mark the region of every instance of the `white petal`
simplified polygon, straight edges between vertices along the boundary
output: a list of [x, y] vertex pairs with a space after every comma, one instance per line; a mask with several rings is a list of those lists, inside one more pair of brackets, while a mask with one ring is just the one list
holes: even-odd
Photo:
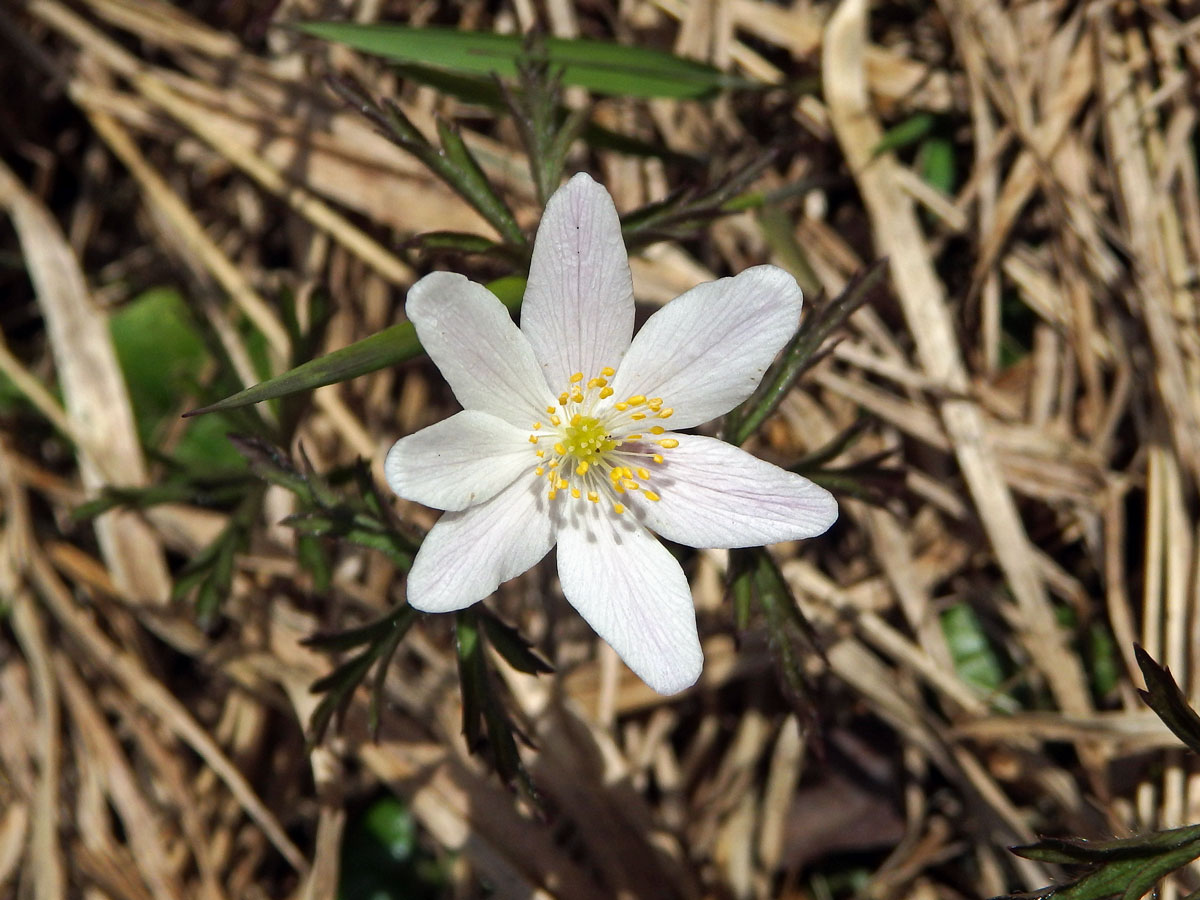
[[837, 520], [838, 506], [831, 493], [807, 479], [759, 459], [738, 448], [712, 438], [683, 434], [668, 434], [680, 443], [673, 449], [663, 451], [664, 463], [651, 468], [652, 476], [643, 484], [662, 498], [655, 503], [631, 492], [627, 504], [645, 525], [667, 539], [697, 548], [736, 548], [813, 537], [826, 531]]
[[701, 284], [672, 301], [650, 317], [635, 338], [611, 385], [617, 398], [639, 395], [663, 398], [664, 406], [675, 409], [670, 423], [673, 428], [688, 428], [720, 416], [747, 398], [757, 386], [774, 357], [796, 331], [803, 296], [793, 277], [775, 266], [757, 266], [732, 277]]
[[552, 400], [528, 341], [512, 321], [507, 310], [493, 294], [485, 288], [455, 273], [435, 272], [424, 277], [410, 289], [406, 302], [406, 313], [414, 325], [421, 343], [450, 385], [456, 397], [465, 409], [476, 409], [491, 413], [521, 428], [528, 428]]
[[672, 694], [691, 686], [699, 676], [703, 663], [692, 598], [686, 578], [670, 552], [627, 514], [619, 517], [607, 507], [575, 503], [568, 511], [559, 533], [558, 562], [561, 583], [566, 599], [642, 680], [659, 693]]
[[536, 236], [526, 291], [522, 302], [521, 327], [543, 367], [547, 383], [555, 394], [566, 388], [570, 376], [579, 371], [589, 378], [600, 375], [601, 367], [617, 367], [630, 344], [634, 320], [634, 302], [631, 274], [616, 209], [608, 192], [587, 175], [580, 172], [550, 198]]
[[521, 474], [534, 468], [536, 459], [528, 437], [529, 433], [487, 413], [474, 410], [465, 410], [396, 442], [387, 455], [384, 468], [389, 487], [399, 496], [437, 509], [460, 510], [488, 500], [510, 484]]
[[460, 512], [447, 512], [432, 528], [421, 545], [407, 580], [407, 599], [413, 607], [426, 612], [446, 612], [464, 608], [488, 596], [502, 583], [526, 571], [540, 561], [554, 544], [554, 531], [547, 510], [548, 501], [538, 479], [531, 475], [517, 481], [488, 501]]

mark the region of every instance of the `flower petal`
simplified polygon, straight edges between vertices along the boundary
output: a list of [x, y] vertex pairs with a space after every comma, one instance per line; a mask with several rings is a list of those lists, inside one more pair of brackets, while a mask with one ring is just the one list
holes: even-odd
[[652, 469], [652, 477], [646, 483], [660, 498], [656, 503], [630, 491], [627, 503], [643, 524], [669, 540], [697, 548], [726, 548], [747, 547], [816, 536], [826, 531], [838, 518], [837, 502], [827, 490], [798, 475], [771, 464], [727, 443], [702, 436], [668, 433], [680, 444], [664, 454], [664, 462]]
[[535, 461], [527, 432], [489, 414], [475, 410], [466, 410], [397, 441], [386, 456], [384, 470], [389, 485], [398, 496], [438, 509], [461, 510], [488, 500], [510, 484], [523, 472], [531, 470]]
[[405, 308], [423, 346], [450, 385], [456, 397], [464, 408], [485, 411], [521, 428], [528, 428], [552, 399], [528, 341], [512, 321], [507, 310], [491, 292], [461, 275], [436, 271], [424, 277], [409, 290]]
[[603, 366], [617, 367], [630, 344], [634, 320], [634, 302], [631, 273], [615, 206], [608, 192], [587, 175], [580, 172], [549, 199], [534, 244], [527, 286], [522, 304], [521, 328], [531, 343], [553, 394], [565, 389], [571, 375], [579, 371], [589, 378], [598, 376]]
[[757, 266], [730, 277], [699, 285], [672, 301], [650, 317], [635, 338], [611, 385], [617, 398], [639, 395], [663, 398], [664, 406], [673, 408], [672, 427], [686, 428], [706, 422], [729, 411], [753, 392], [777, 353], [796, 331], [802, 300], [801, 292], [793, 277], [775, 266]]
[[612, 646], [630, 668], [655, 691], [670, 695], [691, 686], [699, 676], [703, 663], [691, 593], [682, 569], [666, 548], [628, 516], [617, 517], [609, 508], [590, 504], [572, 504], [559, 531], [558, 564], [561, 583], [566, 598], [597, 633]]
[[532, 475], [519, 479], [490, 500], [460, 512], [447, 512], [433, 527], [424, 540], [408, 575], [407, 600], [413, 607], [426, 612], [446, 612], [464, 608], [488, 596], [502, 583], [526, 571], [540, 561], [554, 544], [554, 530], [547, 508], [548, 501], [537, 479]]

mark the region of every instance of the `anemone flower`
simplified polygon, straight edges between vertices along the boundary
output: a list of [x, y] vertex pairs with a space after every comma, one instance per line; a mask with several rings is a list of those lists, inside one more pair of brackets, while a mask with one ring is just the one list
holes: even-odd
[[551, 196], [537, 234], [518, 328], [494, 294], [461, 275], [437, 272], [418, 280], [407, 295], [406, 310], [425, 349], [453, 390], [464, 411], [396, 442], [384, 466], [389, 486], [402, 497], [446, 512], [426, 536], [407, 578], [407, 601], [420, 611], [445, 612], [467, 608], [539, 562], [555, 545], [562, 592], [584, 619], [652, 689], [664, 694], [679, 692], [697, 681], [703, 661], [690, 589], [680, 565], [657, 536], [694, 548], [738, 548], [821, 535], [837, 519], [837, 505], [830, 492], [721, 440], [681, 432], [721, 416], [748, 398], [797, 326], [803, 297], [793, 277], [766, 264], [691, 289], [653, 314], [634, 338], [633, 284], [617, 213], [608, 191], [581, 173]]

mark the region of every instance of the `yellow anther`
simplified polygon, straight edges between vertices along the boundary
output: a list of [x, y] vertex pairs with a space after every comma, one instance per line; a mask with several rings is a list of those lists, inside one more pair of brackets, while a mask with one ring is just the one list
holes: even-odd
[[612, 388], [605, 386], [600, 392], [599, 396], [603, 399], [611, 396], [614, 392]]
[[558, 479], [556, 484], [556, 488], [561, 490], [568, 488], [568, 482], [564, 479]]
[[552, 415], [550, 418], [551, 424], [555, 426], [560, 426], [562, 421], [560, 417], [556, 415]]
[[547, 406], [545, 411], [549, 414], [554, 414], [557, 408], [558, 407], [553, 406]]
[[540, 430], [543, 424], [539, 421], [533, 423], [532, 428], [535, 430]]
[[628, 404], [623, 402], [619, 402], [614, 405], [614, 408], [618, 411], [624, 411], [629, 408]]
[[536, 456], [539, 458], [544, 458], [545, 454], [545, 450], [540, 450], [536, 451]]
[[644, 467], [639, 467], [637, 470], [637, 474], [639, 478], [645, 479], [649, 479], [651, 475], [650, 471]]
[[634, 413], [631, 417], [633, 420], [638, 421], [642, 420], [646, 418], [646, 414], [642, 413]]
[[587, 383], [587, 388], [601, 388], [607, 386], [607, 382], [606, 378], [596, 377], [589, 380]]
[[555, 452], [560, 456], [564, 456], [568, 453], [565, 448], [561, 442], [555, 444], [554, 447]]
[[656, 425], [650, 428], [650, 432], [653, 434], [658, 435], [665, 433], [665, 427]]
[[661, 464], [664, 462], [664, 458], [662, 454], [654, 454], [652, 457], [652, 461], [657, 464]]
[[581, 476], [586, 474], [590, 467], [590, 464], [586, 461], [582, 461], [576, 468], [576, 474]]
[[530, 435], [528, 439], [531, 444], [538, 444], [538, 435]]
[[657, 417], [663, 419], [669, 418], [674, 412], [673, 408], [667, 408], [657, 413]]
[[574, 427], [579, 425], [582, 418], [581, 414], [575, 413], [572, 417], [570, 421], [570, 425]]
[[577, 391], [571, 395], [572, 402], [577, 403], [582, 403], [584, 400], [584, 396], [581, 392]]
[[[562, 392], [558, 397], [559, 404], [564, 405], [568, 402], [569, 396], [569, 392]], [[550, 409], [549, 412], [554, 412], [554, 409]]]
[[588, 491], [587, 494], [587, 499], [594, 503], [598, 502], [599, 496], [596, 491]]
[[618, 467], [613, 469], [609, 472], [609, 477], [612, 482], [618, 482], [621, 478], [623, 474], [622, 469]]
[[548, 499], [552, 500], [556, 499], [557, 493], [555, 489], [549, 490], [547, 495]]
[[559, 461], [558, 460], [554, 460], [549, 463], [549, 468], [554, 468], [558, 466], [559, 465]]
[[626, 490], [635, 491], [640, 489], [639, 483], [631, 479], [624, 479], [621, 484]]
[[545, 475], [545, 468], [539, 465], [535, 470], [535, 475], [539, 477]]
[[633, 395], [628, 398], [627, 401], [631, 406], [636, 406], [641, 404], [645, 402], [647, 398], [643, 395]]
[[613, 509], [616, 514], [623, 514], [625, 511], [625, 507], [619, 503], [615, 503]]
[[571, 488], [571, 494], [574, 499], [579, 499], [581, 496], [581, 491], [577, 488]]
[[671, 449], [678, 447], [679, 443], [677, 439], [670, 438], [659, 440], [657, 443], [664, 448]]
[[660, 496], [653, 491], [645, 490], [642, 495], [648, 500], [656, 502], [660, 500]]
[[582, 372], [577, 372], [572, 375], [569, 380], [571, 384], [576, 384], [583, 380], [584, 376]]
[[644, 436], [641, 434], [630, 434], [625, 436], [625, 440], [635, 441], [636, 440], [641, 440]]
[[661, 407], [663, 402], [662, 398], [652, 398], [647, 401], [647, 405], [654, 411], [657, 412]]
[[601, 374], [606, 377], [612, 377], [615, 373], [615, 369], [611, 367], [607, 366], [601, 369]]

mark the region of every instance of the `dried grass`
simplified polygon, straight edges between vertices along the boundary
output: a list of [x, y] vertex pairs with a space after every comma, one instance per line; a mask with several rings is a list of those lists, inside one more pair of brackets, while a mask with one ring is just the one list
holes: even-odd
[[[889, 296], [854, 315], [842, 341], [764, 428], [758, 451], [795, 459], [868, 414], [875, 422], [842, 464], [889, 450], [904, 472], [905, 491], [883, 510], [848, 498], [832, 535], [776, 554], [825, 650], [812, 658], [814, 719], [799, 718], [780, 693], [760, 627], [735, 636], [722, 590], [725, 553], [699, 553], [690, 572], [706, 636], [703, 680], [681, 699], [654, 696], [566, 611], [549, 574], [538, 570], [501, 588], [495, 607], [554, 652], [563, 677], [536, 679], [501, 667], [515, 715], [537, 745], [522, 752], [546, 806], [537, 812], [492, 777], [459, 735], [457, 676], [448, 630], [433, 621], [408, 637], [385, 683], [389, 704], [378, 740], [367, 739], [365, 694], [350, 707], [342, 734], [307, 753], [301, 729], [316, 703], [307, 687], [331, 666], [301, 640], [384, 610], [400, 596], [392, 567], [366, 551], [340, 550], [329, 595], [309, 598], [277, 495], [234, 579], [228, 628], [209, 636], [168, 599], [173, 568], [215, 537], [223, 515], [179, 504], [73, 524], [69, 511], [103, 485], [144, 486], [160, 469], [145, 460], [105, 324], [112, 305], [161, 280], [187, 285], [245, 384], [258, 380], [241, 318], [264, 334], [277, 370], [291, 350], [271, 288], [326, 289], [336, 305], [327, 351], [393, 323], [415, 264], [390, 248], [428, 228], [488, 231], [485, 222], [319, 86], [324, 72], [349, 71], [399, 99], [418, 127], [468, 112], [464, 136], [529, 226], [538, 215], [509, 124], [408, 85], [371, 61], [276, 30], [256, 36], [255, 5], [220, 4], [211, 25], [162, 0], [23, 0], [0, 11], [7, 107], [1, 121], [0, 204], [14, 228], [3, 243], [27, 272], [5, 273], [0, 370], [27, 397], [36, 427], [0, 430], [0, 594], [7, 609], [0, 663], [0, 897], [333, 897], [349, 810], [383, 786], [406, 800], [432, 845], [459, 854], [448, 895], [523, 897], [798, 897], [820, 892], [857, 867], [861, 897], [949, 898], [1039, 887], [1059, 873], [1004, 849], [1041, 832], [1097, 837], [1200, 820], [1200, 771], [1137, 698], [1136, 640], [1200, 697], [1200, 330], [1197, 313], [1200, 207], [1196, 155], [1197, 28], [1169, 4], [940, 2], [936, 6], [749, 0], [635, 0], [612, 8], [617, 31], [776, 84], [819, 73], [821, 92], [716, 99], [711, 105], [599, 100], [597, 120], [695, 154], [719, 145], [761, 151], [778, 122], [790, 144], [761, 187], [814, 177], [778, 243], [749, 214], [715, 223], [708, 241], [654, 247], [633, 264], [638, 297], [661, 303], [697, 281], [773, 257], [832, 294], [873, 257], [890, 257]], [[430, 370], [414, 365], [320, 391], [298, 434], [318, 468], [380, 454], [390, 440], [451, 411]], [[531, 5], [293, 2], [277, 4], [271, 21], [347, 15], [596, 34], [609, 22], [594, 5]], [[877, 150], [884, 128], [921, 111], [943, 116], [965, 171], [954, 197], [930, 187], [909, 157]], [[963, 677], [940, 616], [966, 603], [1017, 673], [1009, 709]], [[661, 161], [579, 151], [573, 162], [599, 170], [624, 208], [663, 196], [678, 172]], [[1115, 641], [1116, 686], [1101, 696], [1086, 642], [1097, 632]], [[1001, 351], [1013, 321], [1027, 323], [1027, 353], [1010, 362]]]

